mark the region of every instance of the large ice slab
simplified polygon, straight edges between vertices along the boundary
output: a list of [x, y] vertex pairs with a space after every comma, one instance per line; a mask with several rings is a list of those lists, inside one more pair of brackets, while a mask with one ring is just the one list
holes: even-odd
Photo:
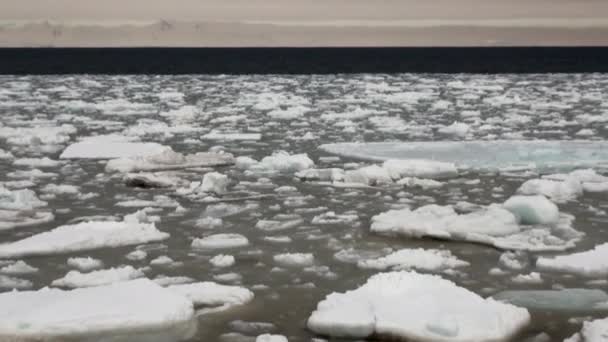
[[228, 153], [201, 152], [193, 154], [184, 154], [174, 151], [169, 147], [165, 147], [161, 150], [150, 154], [144, 155], [128, 156], [110, 160], [106, 165], [106, 171], [111, 172], [126, 172], [174, 170], [178, 169], [199, 167], [225, 166], [234, 164], [234, 159], [232, 155]]
[[603, 277], [608, 275], [608, 242], [595, 247], [594, 249], [568, 255], [563, 255], [552, 257], [540, 257], [537, 261], [536, 265], [539, 269], [547, 271], [555, 271], [590, 277]]
[[419, 238], [428, 237], [448, 240], [465, 241], [489, 245], [505, 250], [559, 251], [571, 248], [584, 235], [571, 227], [574, 217], [567, 214], [560, 214], [558, 222], [550, 225], [522, 225], [518, 217], [500, 205], [494, 204], [466, 214], [458, 214], [451, 205], [441, 206], [432, 204], [420, 207], [414, 210], [409, 209], [391, 210], [372, 217], [371, 222], [371, 231], [380, 234]]
[[0, 341], [38, 341], [93, 340], [97, 338], [146, 332], [147, 334], [160, 333], [166, 334], [174, 339], [191, 337], [193, 333], [193, 322], [194, 312], [192, 302], [186, 298], [162, 287], [147, 279], [141, 279], [109, 285], [68, 291], [45, 288], [38, 291], [11, 292], [0, 294]]
[[498, 140], [496, 141], [474, 141], [394, 142], [364, 143], [341, 143], [320, 145], [320, 149], [326, 152], [359, 159], [379, 161], [391, 160], [428, 159], [438, 161], [455, 163], [461, 169], [495, 170], [509, 168], [535, 168], [541, 170], [567, 169], [581, 167], [601, 166], [608, 167], [608, 142], [602, 141], [555, 141], [537, 140], [533, 141], [513, 140]]
[[504, 291], [492, 296], [494, 299], [509, 303], [518, 306], [534, 310], [565, 311], [563, 312], [577, 311], [581, 312], [602, 311], [608, 311], [608, 307], [601, 305], [608, 301], [608, 294], [601, 290], [595, 289], [562, 289], [560, 290], [512, 290]]
[[133, 142], [119, 136], [101, 136], [99, 137], [92, 137], [68, 146], [62, 153], [59, 158], [62, 159], [103, 159], [124, 158], [157, 154], [163, 152], [167, 147], [157, 143], [147, 142]]
[[608, 335], [608, 318], [607, 318], [584, 322], [581, 331], [568, 338], [563, 342], [605, 342]]
[[415, 272], [393, 272], [374, 275], [362, 287], [343, 293], [332, 293], [320, 302], [308, 321], [308, 327], [317, 333], [334, 337], [365, 338], [373, 335], [420, 341], [500, 341], [509, 339], [530, 322], [530, 316], [526, 309], [520, 308], [490, 299], [485, 299], [472, 292], [438, 276], [419, 274]]
[[223, 285], [212, 282], [201, 282], [199, 283], [172, 285], [166, 288], [170, 290], [184, 296], [189, 299], [197, 306], [213, 306], [215, 310], [223, 310], [234, 306], [246, 304], [254, 299], [254, 293], [244, 287]]
[[159, 231], [153, 223], [149, 222], [144, 211], [139, 211], [133, 214], [126, 215], [123, 220], [118, 222], [108, 221], [91, 221], [70, 225], [60, 226], [50, 231], [37, 234], [15, 242], [0, 244], [0, 258], [14, 258], [23, 256], [57, 254], [89, 250], [107, 247], [114, 247], [144, 243], [163, 240], [168, 238], [170, 234]]

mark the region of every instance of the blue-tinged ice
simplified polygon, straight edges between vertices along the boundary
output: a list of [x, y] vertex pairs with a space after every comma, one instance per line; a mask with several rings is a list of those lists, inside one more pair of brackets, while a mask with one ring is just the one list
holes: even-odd
[[453, 163], [460, 169], [470, 169], [482, 171], [488, 171], [522, 169], [535, 169], [541, 172], [560, 170], [566, 170], [583, 167], [589, 167], [608, 168], [608, 142], [583, 140], [561, 141], [536, 140], [532, 141], [514, 140], [498, 140], [496, 141], [446, 141], [424, 142], [385, 142], [363, 143], [338, 143], [321, 145], [320, 149], [326, 152], [343, 156], [366, 160], [381, 161], [396, 159], [422, 159]]

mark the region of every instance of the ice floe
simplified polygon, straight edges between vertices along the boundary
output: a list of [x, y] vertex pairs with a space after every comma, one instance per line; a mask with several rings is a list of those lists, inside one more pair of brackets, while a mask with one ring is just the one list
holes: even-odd
[[518, 217], [520, 222], [523, 224], [528, 224], [532, 225], [537, 224], [555, 224], [559, 219], [559, 209], [555, 204], [543, 196], [513, 196], [506, 201], [503, 205], [506, 209]]
[[466, 214], [458, 214], [451, 205], [441, 206], [433, 204], [420, 207], [414, 210], [408, 208], [390, 211], [371, 217], [371, 231], [380, 234], [397, 235], [420, 238], [425, 237], [461, 241], [466, 241], [490, 245], [500, 249], [540, 251], [563, 250], [571, 248], [584, 235], [570, 226], [573, 219], [572, 215], [561, 214], [558, 222], [552, 225], [521, 225], [517, 216], [498, 204], [494, 204]]
[[285, 253], [283, 254], [278, 254], [273, 257], [273, 259], [278, 265], [286, 267], [304, 267], [313, 265], [314, 261], [314, 255], [310, 253]]
[[417, 249], [402, 249], [391, 253], [385, 256], [373, 259], [365, 259], [357, 261], [357, 266], [361, 268], [383, 270], [408, 270], [413, 269], [421, 271], [432, 271], [439, 272], [461, 267], [469, 266], [469, 263], [456, 257], [448, 250], [426, 249], [419, 248]]
[[60, 155], [59, 159], [103, 159], [124, 158], [153, 155], [163, 152], [167, 147], [157, 143], [149, 142], [133, 142], [119, 136], [102, 136], [98, 137], [92, 137], [68, 146]]
[[523, 168], [534, 168], [543, 171], [561, 169], [571, 169], [583, 167], [608, 166], [608, 143], [601, 141], [560, 141], [538, 140], [531, 141], [513, 140], [495, 140], [493, 141], [475, 141], [453, 142], [442, 141], [426, 142], [362, 143], [342, 143], [321, 145], [320, 149], [326, 152], [348, 157], [379, 161], [398, 159], [406, 160], [415, 159], [428, 159], [455, 164], [459, 169], [496, 170], [516, 167]]
[[227, 153], [201, 152], [193, 154], [184, 154], [174, 151], [168, 147], [164, 147], [163, 149], [150, 154], [126, 157], [110, 160], [106, 165], [106, 171], [111, 172], [122, 172], [124, 173], [142, 171], [152, 171], [173, 170], [198, 167], [227, 166], [235, 163], [232, 155]]
[[167, 339], [181, 339], [191, 337], [194, 333], [193, 323], [194, 313], [192, 302], [183, 296], [161, 287], [146, 279], [142, 279], [101, 286], [68, 291], [46, 288], [36, 291], [10, 292], [0, 294], [0, 339], [14, 341], [87, 339], [114, 336], [136, 335], [141, 332], [166, 334]]
[[435, 276], [402, 271], [402, 272], [381, 273], [373, 276], [361, 287], [344, 293], [332, 293], [317, 305], [317, 309], [311, 314], [307, 324], [311, 330], [322, 335], [334, 337], [363, 338], [372, 336], [397, 338], [420, 341], [493, 341], [506, 340], [514, 336], [530, 322], [530, 316], [526, 309], [520, 308], [491, 299], [485, 299], [445, 279]]
[[566, 342], [605, 342], [608, 335], [608, 317], [603, 319], [598, 319], [596, 320], [583, 322], [582, 328], [580, 332], [563, 341]]
[[581, 252], [567, 255], [560, 255], [553, 257], [539, 257], [536, 263], [537, 268], [546, 271], [552, 271], [568, 273], [588, 277], [603, 277], [608, 275], [608, 243], [604, 243], [596, 246], [591, 250]]
[[33, 255], [59, 254], [80, 251], [145, 243], [155, 241], [160, 241], [168, 238], [170, 234], [159, 231], [153, 223], [146, 222], [148, 218], [144, 211], [139, 211], [133, 214], [126, 215], [123, 220], [118, 222], [108, 221], [91, 221], [70, 225], [66, 225], [13, 242], [0, 244], [0, 258], [10, 258]]
[[85, 274], [75, 270], [70, 271], [63, 277], [55, 280], [51, 283], [53, 286], [73, 288], [98, 286], [105, 285], [117, 282], [126, 281], [144, 277], [143, 272], [134, 268], [131, 266], [120, 267], [94, 271]]
[[199, 282], [199, 283], [171, 285], [166, 288], [173, 292], [184, 296], [193, 302], [195, 306], [211, 306], [214, 311], [227, 309], [233, 306], [246, 304], [254, 299], [254, 293], [244, 287], [223, 285], [212, 282]]
[[234, 234], [226, 233], [224, 234], [216, 234], [212, 235], [202, 238], [197, 238], [193, 240], [191, 244], [193, 248], [204, 249], [212, 249], [233, 248], [246, 246], [249, 244], [249, 240], [244, 236], [240, 234]]

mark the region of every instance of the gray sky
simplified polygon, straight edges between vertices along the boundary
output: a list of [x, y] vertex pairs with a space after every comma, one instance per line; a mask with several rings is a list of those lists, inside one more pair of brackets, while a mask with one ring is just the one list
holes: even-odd
[[[608, 1], [602, 0], [170, 0], [0, 0], [0, 46], [97, 45], [126, 45], [130, 46], [147, 45], [225, 46], [260, 45], [518, 45], [607, 45], [608, 39]], [[157, 24], [161, 19], [169, 21], [170, 25]]]

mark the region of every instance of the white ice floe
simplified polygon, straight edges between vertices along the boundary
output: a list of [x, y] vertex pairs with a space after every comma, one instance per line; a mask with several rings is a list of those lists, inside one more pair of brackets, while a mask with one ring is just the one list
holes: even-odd
[[373, 276], [361, 287], [344, 293], [332, 293], [319, 303], [309, 319], [307, 324], [310, 329], [317, 333], [334, 337], [365, 338], [373, 335], [420, 341], [498, 341], [507, 340], [515, 335], [530, 322], [530, 316], [527, 310], [490, 299], [485, 299], [441, 277], [402, 271], [402, 272], [381, 273]]
[[273, 257], [273, 259], [278, 265], [286, 267], [303, 267], [310, 266], [314, 264], [314, 258], [313, 254], [309, 253], [286, 253], [282, 254], [278, 254]]
[[305, 114], [311, 110], [309, 107], [303, 106], [297, 106], [289, 107], [285, 109], [275, 109], [267, 113], [268, 116], [274, 119], [283, 120], [291, 120], [295, 119], [300, 118]]
[[201, 152], [193, 154], [183, 154], [174, 151], [169, 147], [164, 147], [163, 149], [154, 153], [143, 156], [134, 156], [115, 159], [110, 160], [106, 165], [106, 172], [122, 172], [124, 173], [142, 171], [153, 171], [172, 170], [197, 167], [225, 166], [234, 164], [234, 160], [233, 155], [226, 153]]
[[561, 255], [553, 257], [542, 257], [538, 258], [536, 265], [540, 270], [561, 272], [590, 277], [603, 277], [608, 275], [608, 243], [604, 243], [596, 246], [592, 250], [566, 255]]
[[257, 336], [255, 342], [288, 342], [288, 340], [285, 336], [281, 335], [273, 334], [264, 334]]
[[463, 138], [466, 136], [470, 129], [469, 125], [465, 123], [455, 121], [457, 122], [455, 122], [448, 126], [441, 127], [438, 131], [439, 133], [458, 137]]
[[522, 224], [554, 224], [558, 222], [559, 218], [559, 209], [555, 204], [543, 196], [513, 196], [506, 201], [503, 205], [506, 209], [518, 217]]
[[200, 191], [207, 193], [211, 193], [219, 195], [225, 194], [227, 191], [227, 187], [230, 182], [228, 176], [222, 174], [217, 172], [209, 172], [204, 175], [201, 183], [200, 184]]
[[168, 173], [158, 172], [154, 173], [144, 172], [137, 173], [129, 173], [123, 176], [123, 180], [125, 184], [130, 187], [147, 188], [169, 188], [178, 186], [186, 183], [186, 181], [175, 175]]
[[134, 142], [115, 136], [110, 136], [109, 138], [95, 137], [78, 142], [68, 146], [62, 153], [59, 158], [62, 159], [102, 159], [125, 158], [141, 156], [147, 156], [157, 154], [163, 152], [167, 147], [157, 143], [147, 142]]
[[52, 282], [52, 286], [73, 288], [98, 286], [136, 279], [144, 276], [143, 272], [134, 268], [131, 266], [120, 267], [94, 271], [88, 273], [84, 273], [74, 270], [68, 272], [64, 277], [57, 279]]
[[233, 266], [235, 264], [235, 260], [234, 256], [230, 255], [227, 255], [219, 254], [210, 259], [210, 263], [215, 267], [221, 268]]
[[13, 275], [19, 275], [35, 273], [39, 271], [39, 269], [28, 264], [22, 260], [20, 260], [13, 263], [11, 264], [0, 268], [0, 273], [4, 274]]
[[5, 275], [0, 274], [0, 289], [5, 289], [20, 290], [29, 289], [33, 287], [33, 283], [29, 280], [19, 278], [11, 276]]
[[496, 140], [494, 141], [462, 141], [402, 142], [362, 143], [341, 143], [321, 145], [320, 149], [329, 153], [367, 160], [383, 161], [394, 159], [428, 159], [455, 164], [459, 169], [496, 170], [516, 167], [521, 168], [533, 168], [543, 171], [561, 169], [572, 169], [578, 167], [608, 166], [608, 142], [602, 141], [587, 141], [583, 140], [567, 141], [563, 140], [557, 141], [537, 140], [533, 141], [515, 140]]
[[102, 286], [67, 291], [46, 288], [36, 291], [12, 292], [0, 294], [0, 339], [21, 342], [39, 340], [87, 340], [102, 336], [119, 336], [131, 333], [136, 334], [144, 329], [150, 333], [161, 333], [165, 336], [180, 339], [192, 337], [194, 312], [192, 302], [183, 296], [163, 288], [146, 279], [141, 279]]
[[89, 257], [74, 257], [68, 259], [67, 262], [68, 266], [72, 267], [84, 272], [93, 271], [91, 270], [99, 269], [103, 267], [103, 261]]
[[173, 292], [184, 296], [193, 302], [195, 306], [213, 306], [217, 310], [222, 310], [233, 306], [246, 304], [254, 299], [254, 293], [244, 287], [222, 285], [212, 282], [199, 282], [199, 283], [172, 285], [166, 288]]
[[0, 230], [12, 229], [18, 227], [33, 225], [49, 222], [53, 220], [54, 216], [52, 212], [37, 210], [47, 205], [47, 202], [40, 200], [33, 191], [28, 189], [14, 190], [10, 190], [0, 185]]
[[571, 312], [607, 311], [608, 308], [601, 306], [608, 301], [608, 294], [601, 290], [595, 289], [583, 289], [575, 288], [573, 289], [547, 290], [509, 290], [498, 293], [491, 297], [497, 300], [513, 304], [514, 305], [534, 310]]
[[433, 271], [438, 272], [471, 265], [468, 262], [461, 260], [452, 254], [449, 250], [427, 249], [417, 248], [419, 249], [402, 249], [391, 253], [383, 257], [372, 259], [365, 259], [357, 261], [357, 266], [361, 268], [365, 268], [383, 270], [391, 269], [392, 270], [407, 270], [414, 269], [422, 271]]
[[532, 272], [528, 274], [520, 274], [513, 277], [511, 279], [512, 282], [518, 284], [539, 284], [543, 283], [543, 280], [541, 276], [538, 272]]
[[233, 234], [227, 233], [225, 234], [216, 234], [212, 235], [202, 238], [197, 238], [193, 240], [191, 244], [193, 248], [204, 249], [212, 249], [233, 248], [247, 246], [249, 243], [248, 239], [244, 236], [240, 234]]
[[607, 340], [608, 332], [608, 318], [598, 319], [591, 321], [584, 321], [581, 331], [568, 338], [563, 341], [566, 342], [604, 342]]
[[32, 145], [44, 147], [50, 145], [62, 145], [70, 140], [70, 134], [75, 134], [77, 130], [73, 125], [63, 124], [65, 125], [58, 126], [38, 125], [35, 127], [4, 127], [0, 126], [0, 138], [5, 138], [8, 144], [22, 146], [32, 146]]
[[532, 179], [525, 182], [518, 188], [517, 193], [525, 195], [543, 195], [559, 203], [570, 201], [575, 199], [583, 194], [582, 184], [576, 180], [570, 179], [562, 181], [561, 180], [541, 179]]
[[42, 158], [23, 158], [17, 159], [13, 161], [13, 165], [20, 166], [25, 166], [35, 168], [50, 168], [57, 167], [63, 163], [56, 160], [52, 160], [47, 157]]
[[259, 133], [242, 133], [230, 132], [212, 131], [200, 137], [203, 139], [208, 140], [231, 141], [256, 141], [261, 139], [262, 135]]
[[494, 204], [466, 214], [458, 214], [451, 205], [443, 206], [433, 204], [420, 207], [414, 210], [408, 208], [397, 210], [390, 210], [386, 212], [372, 217], [371, 231], [380, 234], [397, 235], [420, 238], [425, 237], [472, 242], [490, 245], [502, 249], [539, 251], [564, 250], [572, 247], [584, 235], [572, 228], [571, 223], [574, 218], [566, 214], [561, 214], [558, 222], [552, 225], [520, 225], [517, 217], [500, 205]]
[[133, 214], [126, 215], [123, 220], [118, 222], [108, 221], [91, 221], [70, 225], [66, 225], [13, 242], [0, 244], [0, 258], [12, 258], [31, 255], [44, 255], [65, 253], [145, 243], [155, 241], [160, 241], [168, 238], [170, 234], [159, 231], [153, 223], [149, 223], [145, 211], [139, 211]]
[[271, 172], [295, 172], [312, 168], [314, 166], [314, 162], [309, 158], [307, 154], [294, 154], [292, 155], [284, 151], [274, 152], [271, 156], [264, 157], [260, 162], [250, 164], [246, 167], [252, 171]]

